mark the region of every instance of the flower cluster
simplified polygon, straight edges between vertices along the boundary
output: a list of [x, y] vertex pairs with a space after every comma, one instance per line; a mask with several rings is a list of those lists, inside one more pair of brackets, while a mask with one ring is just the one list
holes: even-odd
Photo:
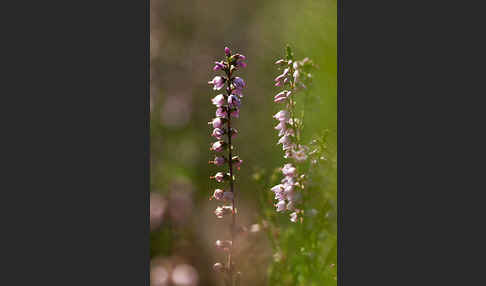
[[[299, 91], [306, 88], [313, 76], [309, 72], [313, 65], [312, 61], [307, 58], [300, 61], [293, 60], [293, 56], [291, 51], [288, 47], [286, 59], [280, 59], [275, 62], [284, 71], [274, 79], [276, 86], [284, 89], [274, 96], [274, 102], [278, 104], [283, 104], [284, 108], [276, 113], [273, 117], [279, 122], [275, 128], [278, 132], [279, 139], [277, 144], [281, 144], [284, 152], [284, 158], [293, 160], [297, 163], [307, 160], [309, 151], [308, 147], [300, 143], [300, 135], [303, 125], [302, 118], [297, 118], [295, 110], [296, 103], [295, 98]], [[295, 189], [304, 189], [303, 181], [305, 177], [304, 175], [298, 176], [297, 169], [292, 163], [287, 163], [281, 170], [284, 176], [281, 183], [270, 189], [275, 193], [276, 205], [277, 212], [281, 212], [287, 210], [292, 211], [290, 220], [295, 223], [299, 215], [302, 211], [295, 207], [299, 200], [299, 196]]]
[[[225, 49], [225, 59], [220, 61], [216, 61], [213, 70], [225, 72], [223, 76], [216, 76], [208, 83], [213, 85], [213, 89], [218, 91], [223, 90], [224, 92], [213, 97], [211, 101], [216, 107], [215, 117], [209, 124], [214, 128], [211, 135], [218, 140], [211, 144], [210, 150], [217, 153], [214, 159], [208, 163], [218, 166], [222, 166], [227, 164], [228, 168], [227, 172], [218, 172], [209, 178], [214, 179], [219, 183], [229, 181], [229, 190], [215, 189], [211, 198], [222, 203], [214, 212], [217, 218], [221, 219], [228, 215], [232, 215], [232, 222], [230, 228], [231, 236], [231, 240], [220, 240], [216, 241], [216, 247], [220, 248], [228, 253], [228, 261], [226, 265], [219, 262], [214, 265], [215, 270], [228, 273], [230, 277], [232, 276], [234, 264], [231, 260], [232, 250], [232, 243], [235, 232], [235, 219], [236, 213], [234, 189], [234, 168], [239, 169], [243, 161], [236, 155], [232, 154], [234, 147], [231, 140], [239, 133], [236, 129], [232, 127], [232, 118], [238, 118], [241, 105], [241, 100], [246, 83], [242, 78], [233, 75], [238, 69], [246, 67], [245, 56], [237, 53], [233, 54], [227, 46]], [[227, 152], [227, 156], [224, 155], [223, 152]]]

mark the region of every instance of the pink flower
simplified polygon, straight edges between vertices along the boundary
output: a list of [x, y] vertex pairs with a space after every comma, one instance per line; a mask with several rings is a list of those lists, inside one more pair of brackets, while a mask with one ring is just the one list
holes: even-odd
[[224, 191], [220, 189], [216, 189], [213, 194], [212, 198], [218, 200], [222, 200], [224, 195]]
[[231, 128], [231, 136], [232, 138], [236, 136], [238, 134], [238, 130], [234, 128]]
[[238, 156], [234, 156], [232, 159], [233, 166], [234, 166], [239, 170], [241, 165], [243, 161], [244, 160], [241, 160]]
[[218, 206], [214, 212], [218, 219], [219, 218], [223, 218], [223, 216], [228, 214], [232, 213], [232, 206]]
[[275, 206], [276, 206], [276, 211], [279, 212], [284, 211], [286, 208], [286, 202], [284, 200], [280, 200]]
[[293, 153], [293, 158], [300, 162], [303, 161], [305, 161], [307, 158], [307, 156], [304, 150], [304, 148], [303, 150], [302, 148], [297, 151]]
[[227, 113], [223, 107], [218, 107], [215, 114], [218, 117], [225, 118], [227, 117]]
[[246, 60], [246, 57], [243, 55], [238, 53], [234, 55], [236, 56], [235, 57], [240, 60]]
[[220, 94], [218, 95], [213, 98], [212, 99], [212, 103], [218, 107], [219, 107], [223, 106], [226, 102], [225, 97], [223, 94]]
[[288, 211], [289, 209], [290, 211], [294, 210], [295, 203], [292, 201], [290, 201], [287, 205], [286, 207]]
[[226, 161], [227, 160], [223, 157], [219, 157], [217, 155], [213, 161], [210, 161], [208, 162], [216, 165], [223, 165]]
[[285, 62], [285, 60], [284, 59], [280, 59], [276, 61], [275, 64], [281, 64]]
[[220, 76], [215, 76], [212, 81], [209, 81], [208, 84], [213, 84], [214, 86], [213, 90], [219, 90], [224, 87], [224, 85], [225, 79]]
[[280, 200], [278, 201], [285, 200], [285, 196], [284, 192], [275, 192], [275, 200]]
[[237, 66], [239, 66], [243, 68], [246, 68], [247, 66], [247, 64], [246, 63], [242, 61], [238, 61], [237, 64]]
[[215, 66], [213, 67], [213, 71], [223, 70], [225, 68], [224, 63], [223, 61], [219, 62], [215, 62]]
[[219, 128], [215, 128], [212, 133], [212, 136], [218, 139], [222, 139], [222, 138], [225, 133], [222, 129]]
[[293, 164], [288, 163], [287, 165], [286, 163], [282, 169], [282, 173], [286, 176], [290, 176], [290, 177], [294, 176], [296, 172], [296, 168], [291, 165]]
[[290, 96], [291, 92], [292, 91], [290, 91], [285, 90], [277, 94], [274, 98], [274, 102], [276, 102], [277, 103], [285, 100]]
[[299, 70], [297, 70], [299, 69], [295, 70], [293, 74], [294, 80], [294, 81], [298, 81], [297, 80], [300, 74]]
[[296, 222], [298, 217], [297, 212], [294, 212], [290, 214], [290, 221], [295, 223]]
[[277, 184], [279, 185], [276, 185], [270, 189], [271, 191], [277, 193], [275, 192], [280, 192], [284, 190], [282, 189], [284, 189], [282, 184]]
[[226, 175], [225, 174], [221, 172], [218, 172], [214, 175], [216, 176], [212, 176], [209, 178], [214, 179], [218, 182], [222, 182], [226, 177]]
[[237, 89], [241, 89], [245, 87], [246, 85], [246, 84], [243, 79], [239, 77], [235, 77], [233, 81], [234, 84]]
[[285, 135], [279, 139], [278, 144], [287, 144], [291, 142], [290, 136], [286, 135]]
[[296, 145], [293, 143], [285, 143], [283, 144], [282, 145], [282, 150], [287, 151], [285, 150], [289, 150], [290, 153], [288, 155], [287, 152], [285, 158], [290, 157], [291, 157], [292, 153], [291, 155], [291, 150], [295, 149]]
[[211, 148], [210, 149], [210, 150], [218, 152], [221, 152], [224, 148], [225, 146], [226, 148], [226, 143], [222, 141], [217, 141], [213, 143]]
[[236, 96], [232, 94], [228, 98], [228, 103], [231, 107], [235, 107], [236, 108], [240, 107], [241, 103], [240, 99]]
[[239, 109], [235, 109], [235, 110], [231, 112], [231, 116], [235, 118], [239, 118]]
[[276, 82], [278, 82], [282, 80], [282, 79], [286, 76], [282, 74], [278, 76], [273, 80]]
[[290, 115], [289, 112], [285, 110], [280, 110], [282, 111], [277, 112], [273, 117], [278, 120], [282, 122], [282, 121], [285, 122], [289, 120], [290, 119]]
[[226, 56], [230, 56], [231, 54], [231, 50], [227, 47], [226, 46], [224, 50], [226, 55]]
[[224, 122], [223, 119], [219, 118], [214, 118], [212, 122], [211, 122], [208, 124], [212, 124], [213, 128], [221, 128]]

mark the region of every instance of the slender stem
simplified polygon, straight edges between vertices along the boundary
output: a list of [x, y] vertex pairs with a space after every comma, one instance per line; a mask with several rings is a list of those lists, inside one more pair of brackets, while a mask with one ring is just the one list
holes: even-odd
[[295, 91], [295, 82], [293, 76], [293, 74], [294, 70], [292, 66], [290, 66], [290, 83], [291, 93], [289, 101], [290, 103], [290, 107], [289, 108], [292, 121], [292, 126], [297, 144], [298, 146], [299, 144], [300, 134], [297, 133], [296, 123], [295, 120], [295, 115], [294, 117], [295, 112], [294, 108], [295, 102], [293, 99], [293, 98]]
[[[227, 110], [227, 116], [228, 120], [227, 123], [228, 149], [228, 164], [230, 176], [230, 190], [233, 195], [232, 202], [232, 222], [230, 226], [231, 238], [232, 245], [229, 247], [228, 260], [228, 268], [229, 274], [231, 278], [231, 285], [233, 285], [233, 274], [232, 257], [233, 247], [235, 232], [236, 216], [235, 211], [235, 197], [234, 190], [232, 158], [232, 144], [231, 139], [232, 141], [231, 118], [231, 109], [228, 105]], [[231, 81], [232, 73], [230, 69], [227, 73], [228, 79], [228, 90], [227, 88], [228, 98], [231, 94]]]

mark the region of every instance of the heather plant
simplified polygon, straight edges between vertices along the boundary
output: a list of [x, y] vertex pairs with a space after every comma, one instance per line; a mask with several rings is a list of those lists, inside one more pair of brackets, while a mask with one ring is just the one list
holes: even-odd
[[[274, 85], [280, 89], [273, 99], [280, 109], [273, 117], [279, 122], [275, 128], [278, 132], [279, 139], [277, 144], [283, 147], [283, 165], [272, 172], [258, 170], [254, 175], [254, 179], [261, 184], [261, 222], [272, 244], [274, 253], [273, 262], [270, 266], [268, 279], [269, 285], [331, 285], [336, 283], [336, 204], [332, 188], [336, 172], [335, 151], [328, 143], [329, 135], [336, 131], [326, 129], [320, 130], [304, 129], [306, 105], [310, 98], [320, 96], [311, 92], [313, 74], [317, 67], [310, 59], [296, 60], [291, 49], [287, 46], [285, 57], [276, 61], [280, 74], [275, 78]], [[290, 217], [284, 218], [280, 213], [288, 213]]]
[[274, 102], [278, 104], [283, 104], [284, 108], [276, 113], [274, 117], [279, 122], [275, 129], [279, 131], [278, 136], [281, 136], [277, 144], [282, 144], [282, 148], [284, 152], [284, 157], [288, 162], [280, 169], [284, 177], [280, 183], [272, 187], [271, 190], [275, 195], [276, 205], [276, 212], [291, 211], [290, 218], [292, 222], [303, 221], [303, 209], [297, 206], [302, 203], [302, 194], [305, 188], [306, 175], [300, 166], [304, 162], [308, 159], [309, 147], [301, 143], [301, 134], [303, 126], [303, 115], [299, 118], [296, 112], [296, 100], [311, 82], [312, 76], [310, 72], [314, 65], [307, 57], [299, 61], [294, 59], [292, 51], [289, 46], [286, 48], [286, 58], [277, 60], [275, 64], [279, 65], [283, 72], [275, 78], [275, 86], [284, 88], [274, 98]]
[[211, 144], [210, 150], [217, 153], [216, 157], [208, 163], [220, 166], [227, 165], [227, 172], [218, 172], [209, 178], [214, 179], [219, 183], [228, 182], [229, 188], [225, 190], [221, 189], [215, 189], [211, 198], [222, 203], [214, 212], [217, 219], [222, 219], [226, 216], [231, 216], [231, 222], [229, 226], [230, 238], [225, 240], [218, 240], [214, 243], [216, 247], [227, 253], [227, 258], [226, 262], [218, 262], [213, 265], [214, 270], [220, 272], [224, 275], [224, 280], [226, 285], [230, 286], [238, 284], [240, 274], [236, 270], [233, 247], [237, 230], [236, 225], [237, 208], [236, 207], [235, 178], [235, 170], [240, 168], [242, 161], [238, 155], [234, 154], [235, 148], [232, 142], [233, 137], [237, 135], [237, 131], [232, 125], [232, 118], [238, 118], [240, 108], [243, 88], [246, 86], [244, 79], [233, 75], [240, 68], [246, 67], [245, 56], [237, 53], [233, 54], [227, 46], [225, 49], [225, 59], [220, 61], [215, 62], [214, 71], [220, 71], [225, 74], [221, 76], [216, 76], [208, 83], [212, 85], [214, 90], [224, 90], [224, 92], [215, 96], [211, 101], [216, 107], [216, 117], [209, 124], [214, 128], [211, 135], [219, 140]]

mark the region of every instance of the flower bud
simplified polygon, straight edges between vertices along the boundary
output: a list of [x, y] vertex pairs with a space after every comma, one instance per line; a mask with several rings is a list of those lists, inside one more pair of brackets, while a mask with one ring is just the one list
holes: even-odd
[[240, 60], [246, 60], [246, 57], [243, 55], [238, 53], [234, 55], [236, 56], [235, 57]]
[[227, 47], [226, 46], [224, 50], [226, 55], [226, 56], [230, 56], [231, 54], [231, 50]]
[[215, 62], [215, 66], [213, 67], [213, 71], [223, 70], [225, 67], [224, 62], [222, 61], [220, 62]]

